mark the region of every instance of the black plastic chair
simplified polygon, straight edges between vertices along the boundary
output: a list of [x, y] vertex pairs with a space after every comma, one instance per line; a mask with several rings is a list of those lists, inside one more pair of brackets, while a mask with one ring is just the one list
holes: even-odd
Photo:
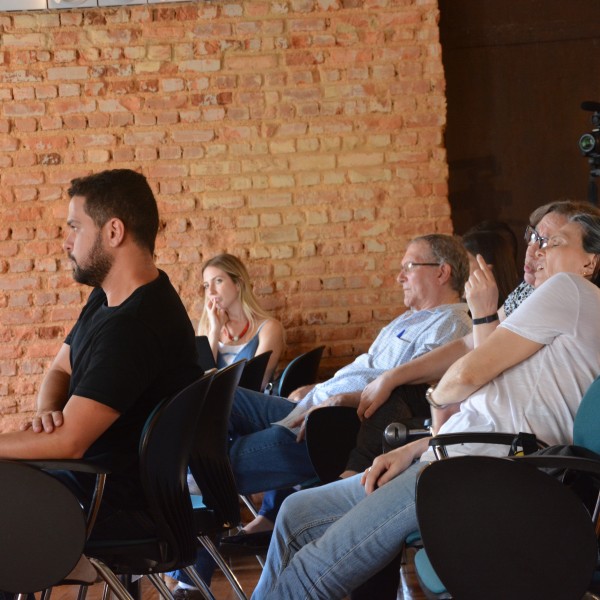
[[207, 335], [195, 336], [195, 340], [199, 364], [205, 372], [209, 371], [212, 369], [217, 368], [217, 366]]
[[[572, 456], [536, 455], [532, 453], [547, 446], [543, 441], [539, 440], [532, 434], [515, 434], [482, 432], [467, 432], [453, 434], [439, 435], [431, 439], [430, 443], [439, 459], [448, 456], [446, 447], [457, 444], [474, 443], [509, 445], [511, 454], [522, 448], [524, 456], [515, 456], [513, 460], [524, 463], [531, 463], [539, 468], [570, 469], [580, 470], [598, 475], [600, 471], [600, 461], [583, 459]], [[600, 376], [591, 384], [581, 401], [573, 424], [573, 436], [574, 444], [585, 452], [600, 455], [600, 438], [597, 433], [600, 422]], [[433, 567], [425, 550], [420, 550], [415, 557], [416, 571], [422, 586], [429, 598], [442, 599], [451, 597]], [[594, 507], [589, 507], [594, 523], [598, 523], [600, 519], [600, 497]]]
[[519, 459], [466, 456], [431, 463], [420, 474], [417, 485], [417, 512], [421, 534], [429, 560], [451, 597], [463, 600], [507, 600], [530, 600], [535, 597], [550, 600], [581, 600], [588, 587], [595, 568], [598, 550], [597, 540], [591, 518], [580, 499], [558, 480]]
[[202, 410], [191, 450], [189, 468], [203, 496], [192, 496], [194, 522], [199, 541], [209, 553], [226, 576], [237, 596], [242, 600], [247, 600], [242, 587], [211, 539], [215, 536], [240, 525], [241, 518], [238, 493], [228, 454], [228, 424], [235, 391], [244, 369], [244, 362], [240, 361], [222, 369], [215, 374], [206, 401]]
[[356, 407], [323, 407], [310, 413], [307, 419], [305, 433], [307, 450], [313, 467], [321, 483], [328, 483], [335, 480], [344, 470], [351, 449], [355, 447], [357, 434], [360, 428], [360, 421], [357, 416]]
[[299, 387], [317, 382], [318, 371], [325, 346], [319, 346], [296, 357], [286, 366], [273, 393], [278, 396], [287, 398], [289, 394]]
[[[332, 406], [334, 407], [324, 407], [309, 413], [306, 422], [306, 441], [308, 454], [314, 469], [322, 483], [327, 483], [333, 481], [344, 471], [350, 454], [357, 444], [357, 438], [361, 425], [356, 408]], [[393, 423], [389, 432], [395, 434], [395, 440], [390, 436], [384, 436], [387, 429], [382, 431], [382, 437], [381, 452], [390, 450], [390, 441], [397, 445], [430, 434], [424, 427], [425, 418], [421, 417], [406, 418], [402, 423]], [[405, 390], [406, 395], [411, 401], [419, 396], [424, 390], [422, 384], [412, 386], [402, 386]]]
[[262, 385], [267, 366], [272, 353], [273, 351], [269, 350], [245, 361], [245, 365], [239, 382], [239, 386], [254, 391], [262, 391], [263, 387]]
[[[265, 392], [273, 395], [277, 395], [281, 397], [286, 397], [294, 390], [302, 386], [312, 384], [317, 381], [318, 369], [325, 346], [319, 346], [294, 358], [286, 367], [278, 379], [274, 382], [269, 383]], [[241, 499], [254, 517], [258, 517], [258, 510], [254, 505], [250, 497], [246, 495], [240, 495]], [[262, 559], [258, 561], [262, 563]]]
[[71, 491], [58, 480], [39, 469], [23, 463], [0, 460], [0, 480], [3, 491], [0, 495], [0, 529], [2, 541], [0, 545], [0, 590], [11, 593], [31, 593], [44, 590], [61, 581], [68, 575], [81, 557], [86, 539], [86, 519], [80, 504]]
[[206, 598], [212, 598], [210, 591], [191, 566], [195, 561], [197, 546], [192, 508], [187, 482], [187, 466], [193, 439], [196, 433], [198, 420], [206, 400], [206, 395], [212, 380], [212, 374], [199, 379], [171, 398], [161, 403], [149, 417], [143, 431], [140, 444], [140, 470], [142, 483], [148, 506], [147, 512], [155, 527], [155, 534], [139, 539], [89, 541], [85, 548], [85, 555], [101, 560], [112, 571], [103, 575], [105, 580], [114, 583], [115, 575], [146, 575], [164, 598], [171, 598], [171, 594], [159, 574], [177, 569], [184, 569], [197, 587], [202, 590]]

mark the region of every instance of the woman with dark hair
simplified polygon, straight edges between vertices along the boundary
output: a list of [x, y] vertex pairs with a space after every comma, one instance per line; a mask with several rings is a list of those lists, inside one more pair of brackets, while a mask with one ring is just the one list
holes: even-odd
[[478, 268], [476, 257], [480, 253], [493, 272], [498, 289], [498, 308], [503, 305], [508, 295], [515, 289], [519, 282], [519, 276], [514, 259], [513, 249], [505, 234], [496, 230], [480, 230], [468, 231], [462, 238], [462, 242], [468, 253], [472, 272]]

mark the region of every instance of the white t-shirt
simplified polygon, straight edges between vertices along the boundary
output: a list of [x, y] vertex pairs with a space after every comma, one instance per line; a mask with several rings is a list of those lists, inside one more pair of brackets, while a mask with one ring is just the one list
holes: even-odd
[[[541, 349], [524, 361], [510, 368], [474, 393], [461, 404], [459, 412], [451, 417], [440, 429], [439, 433], [473, 432], [531, 432], [550, 445], [571, 443], [574, 417], [584, 393], [600, 372], [600, 289], [580, 276], [567, 273], [560, 273], [550, 278], [500, 325], [520, 336], [545, 345]], [[447, 447], [449, 454], [471, 454], [506, 455], [506, 446], [466, 444]], [[426, 451], [421, 460], [433, 460], [433, 451]]]

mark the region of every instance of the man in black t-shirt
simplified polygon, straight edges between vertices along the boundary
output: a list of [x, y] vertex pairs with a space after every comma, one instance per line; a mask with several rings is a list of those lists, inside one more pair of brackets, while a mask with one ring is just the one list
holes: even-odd
[[[74, 280], [94, 288], [77, 322], [57, 354], [39, 389], [36, 416], [18, 431], [0, 435], [0, 458], [81, 458], [106, 460], [113, 469], [106, 486], [102, 512], [95, 531], [119, 529], [125, 520], [123, 513], [143, 512], [145, 506], [138, 475], [138, 443], [143, 424], [152, 410], [162, 399], [175, 393], [203, 374], [197, 363], [193, 328], [181, 300], [164, 272], [158, 270], [153, 261], [154, 244], [158, 228], [158, 212], [155, 198], [144, 176], [129, 169], [107, 171], [71, 181], [68, 219], [69, 232], [63, 246], [72, 263]], [[95, 481], [87, 475], [66, 475], [62, 477], [84, 502], [88, 502]]]

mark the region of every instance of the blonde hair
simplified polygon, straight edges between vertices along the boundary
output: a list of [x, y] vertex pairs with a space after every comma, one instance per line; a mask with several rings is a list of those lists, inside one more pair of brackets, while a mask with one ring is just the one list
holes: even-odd
[[[227, 253], [223, 253], [213, 257], [205, 262], [202, 267], [202, 274], [209, 267], [214, 267], [220, 269], [226, 273], [239, 288], [239, 298], [241, 302], [243, 312], [250, 324], [252, 332], [256, 329], [261, 320], [272, 318], [260, 305], [252, 289], [248, 272], [244, 264], [236, 257]], [[209, 322], [206, 310], [203, 310], [199, 323], [198, 332], [200, 335], [209, 333]]]

